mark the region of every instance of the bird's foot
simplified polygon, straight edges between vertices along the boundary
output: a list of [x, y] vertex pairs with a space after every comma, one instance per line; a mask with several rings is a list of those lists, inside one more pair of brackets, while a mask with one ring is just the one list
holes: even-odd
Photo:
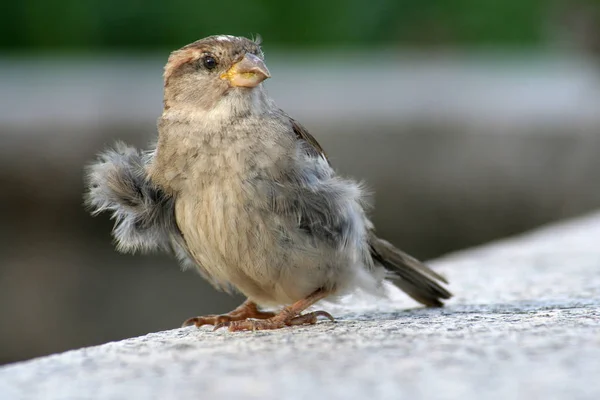
[[291, 313], [286, 308], [282, 312], [268, 319], [257, 320], [245, 319], [247, 320], [224, 321], [217, 324], [214, 329], [215, 330], [225, 327], [227, 327], [229, 331], [247, 331], [280, 329], [289, 326], [311, 324], [315, 324], [319, 316], [325, 317], [334, 322], [334, 318], [328, 312], [320, 311], [311, 312], [306, 314], [298, 315]]
[[256, 304], [250, 301], [246, 301], [241, 305], [230, 313], [221, 315], [213, 315], [193, 317], [186, 320], [181, 326], [184, 327], [194, 325], [198, 327], [205, 325], [210, 325], [219, 326], [220, 324], [246, 320], [246, 319], [251, 318], [262, 320], [274, 317], [276, 314], [272, 312], [265, 312], [258, 310]]

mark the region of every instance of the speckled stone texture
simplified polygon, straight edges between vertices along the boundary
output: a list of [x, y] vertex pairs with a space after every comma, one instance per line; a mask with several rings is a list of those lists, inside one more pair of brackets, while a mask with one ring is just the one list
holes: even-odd
[[0, 399], [169, 399], [231, 398], [242, 399], [301, 399], [316, 398], [339, 399], [600, 399], [600, 214], [595, 214], [475, 249], [453, 254], [430, 263], [449, 278], [456, 296], [444, 309], [409, 309], [415, 304], [390, 287], [390, 300], [375, 299], [362, 295], [353, 296], [336, 305], [320, 304], [339, 318], [336, 323], [322, 322], [314, 326], [263, 332], [233, 333], [192, 328], [176, 329], [6, 366], [0, 369]]

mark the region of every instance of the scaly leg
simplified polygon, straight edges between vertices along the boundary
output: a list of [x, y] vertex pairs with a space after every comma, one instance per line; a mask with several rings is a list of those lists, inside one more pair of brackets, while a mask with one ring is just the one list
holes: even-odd
[[266, 319], [274, 317], [277, 314], [270, 312], [266, 312], [260, 311], [255, 303], [249, 300], [247, 300], [234, 310], [227, 314], [221, 315], [211, 315], [200, 317], [195, 317], [187, 319], [183, 324], [182, 327], [193, 325], [197, 327], [204, 325], [218, 325], [225, 322], [244, 320], [248, 318], [261, 319]]
[[304, 299], [298, 301], [290, 306], [286, 307], [277, 314], [267, 319], [257, 320], [237, 320], [223, 321], [216, 325], [214, 329], [216, 330], [223, 327], [228, 327], [229, 331], [258, 330], [262, 330], [279, 329], [288, 326], [308, 324], [315, 324], [317, 321], [317, 317], [322, 316], [334, 321], [334, 318], [328, 313], [324, 311], [317, 311], [301, 315], [301, 312], [327, 296], [329, 293], [323, 290], [318, 290]]

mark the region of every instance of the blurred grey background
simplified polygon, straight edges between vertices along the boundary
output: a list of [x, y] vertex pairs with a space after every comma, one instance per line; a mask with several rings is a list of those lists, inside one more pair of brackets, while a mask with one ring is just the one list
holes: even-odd
[[600, 8], [596, 1], [474, 0], [369, 0], [283, 2], [278, 0], [213, 2], [209, 1], [24, 0], [3, 2], [0, 29], [0, 364], [175, 327], [190, 316], [228, 311], [242, 300], [217, 292], [193, 272], [180, 272], [175, 260], [160, 256], [120, 255], [113, 250], [110, 234], [112, 223], [105, 214], [93, 219], [82, 209], [82, 170], [95, 154], [118, 138], [143, 147], [155, 138], [155, 122], [161, 111], [162, 67], [170, 51], [209, 34], [263, 35], [268, 67], [274, 76], [266, 85], [278, 104], [301, 122], [321, 141], [339, 172], [363, 180], [376, 193], [373, 217], [382, 235], [418, 257], [425, 259], [527, 230], [544, 223], [580, 214], [600, 206]]

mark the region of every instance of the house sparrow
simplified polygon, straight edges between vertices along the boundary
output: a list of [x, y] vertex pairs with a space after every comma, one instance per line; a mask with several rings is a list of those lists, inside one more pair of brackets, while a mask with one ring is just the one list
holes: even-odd
[[[373, 226], [365, 214], [366, 200], [360, 184], [336, 175], [322, 148], [306, 129], [276, 106], [261, 84], [270, 77], [259, 42], [240, 37], [223, 35], [208, 37], [190, 44], [172, 53], [164, 70], [164, 110], [158, 122], [158, 142], [153, 150], [142, 152], [121, 143], [100, 155], [99, 160], [88, 168], [86, 201], [93, 214], [108, 210], [116, 220], [113, 232], [118, 250], [126, 252], [161, 250], [174, 254], [185, 267], [194, 268], [218, 289], [240, 291], [248, 300], [229, 314], [189, 318], [183, 325], [228, 327], [229, 331], [275, 329], [293, 325], [314, 324], [319, 316], [334, 319], [325, 311], [302, 313], [319, 300], [339, 296], [357, 288], [383, 291], [382, 280], [389, 279], [415, 300], [427, 306], [441, 306], [451, 295], [439, 282], [447, 283], [445, 279], [420, 262], [376, 236]], [[259, 306], [283, 306], [277, 313], [260, 311]]]

